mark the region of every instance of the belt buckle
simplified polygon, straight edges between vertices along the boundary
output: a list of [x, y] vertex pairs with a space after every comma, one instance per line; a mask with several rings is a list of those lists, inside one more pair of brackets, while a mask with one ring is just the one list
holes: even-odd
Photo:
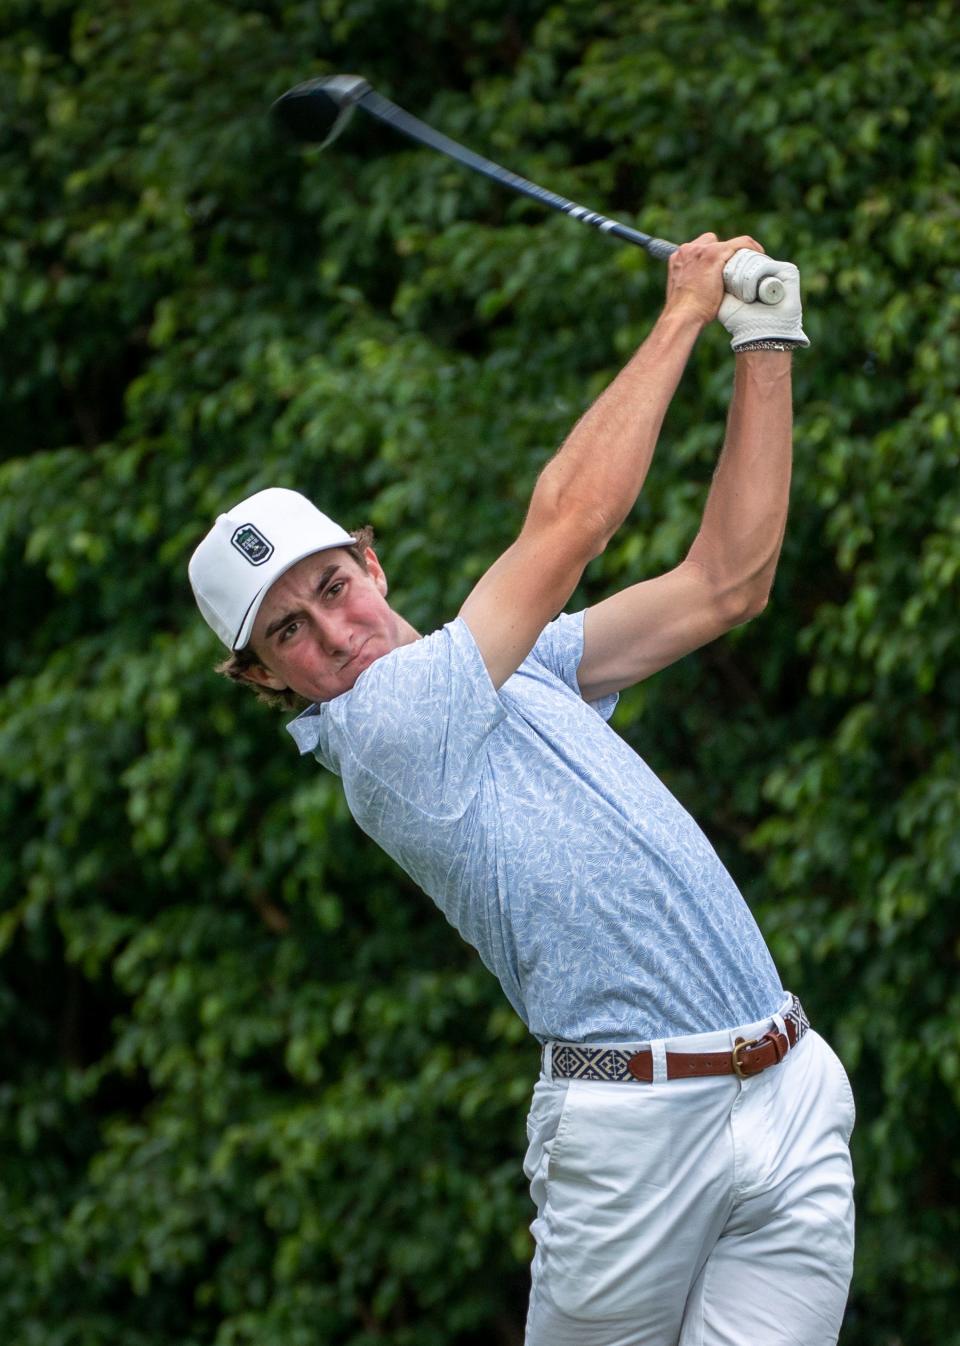
[[740, 1053], [750, 1047], [757, 1045], [759, 1039], [754, 1039], [748, 1040], [741, 1038], [737, 1038], [731, 1052], [731, 1059], [734, 1073], [741, 1079], [749, 1078], [754, 1074], [759, 1072], [751, 1072], [745, 1071], [739, 1057]]

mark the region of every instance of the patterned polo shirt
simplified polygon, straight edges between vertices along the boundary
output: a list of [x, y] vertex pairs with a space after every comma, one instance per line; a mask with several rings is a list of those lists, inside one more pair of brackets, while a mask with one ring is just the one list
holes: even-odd
[[300, 749], [340, 776], [353, 818], [426, 892], [499, 980], [511, 1004], [537, 1039], [616, 1043], [702, 1032], [758, 1020], [776, 1011], [785, 999], [779, 976], [747, 904], [701, 829], [634, 750], [607, 723], [617, 697], [587, 704], [578, 693], [577, 670], [583, 650], [583, 613], [563, 615], [549, 625], [517, 672], [495, 690], [467, 624], [461, 619], [372, 663], [349, 692], [307, 710], [287, 726]]

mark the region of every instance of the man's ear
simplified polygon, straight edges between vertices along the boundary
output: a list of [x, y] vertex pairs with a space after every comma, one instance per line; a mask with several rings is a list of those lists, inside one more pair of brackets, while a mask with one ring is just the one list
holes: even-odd
[[283, 679], [272, 673], [264, 666], [257, 661], [244, 669], [241, 674], [245, 680], [273, 691], [279, 692], [288, 690], [287, 685]]
[[382, 596], [386, 596], [388, 592], [388, 585], [385, 573], [380, 565], [378, 558], [373, 548], [368, 546], [364, 550], [364, 558], [369, 572]]

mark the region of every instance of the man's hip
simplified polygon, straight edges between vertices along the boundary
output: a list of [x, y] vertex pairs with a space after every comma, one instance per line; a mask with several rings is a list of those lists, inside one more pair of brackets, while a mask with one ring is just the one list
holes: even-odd
[[[719, 1340], [825, 1345], [836, 1338], [846, 1296], [852, 1256], [852, 1182], [848, 1146], [853, 1120], [853, 1099], [843, 1066], [790, 999], [773, 1019], [694, 1037], [611, 1048], [549, 1044], [528, 1119], [529, 1146], [524, 1164], [537, 1210], [528, 1346], [608, 1346], [696, 1344]], [[772, 1032], [788, 1043], [779, 1060], [749, 1073], [741, 1068], [751, 1046]], [[676, 1056], [700, 1057], [706, 1073], [689, 1073], [671, 1063]], [[625, 1052], [628, 1068], [622, 1073], [623, 1058], [577, 1057], [577, 1050]], [[744, 1295], [728, 1294], [724, 1286], [739, 1286], [741, 1275], [748, 1277]]]

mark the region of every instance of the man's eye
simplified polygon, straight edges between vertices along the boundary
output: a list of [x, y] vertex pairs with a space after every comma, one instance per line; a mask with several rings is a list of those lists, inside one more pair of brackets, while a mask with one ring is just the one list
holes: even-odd
[[345, 586], [345, 581], [336, 581], [327, 588], [326, 592], [327, 596], [337, 596], [339, 593]]
[[282, 629], [280, 636], [281, 643], [285, 641], [293, 635], [299, 627], [299, 622], [292, 622]]

